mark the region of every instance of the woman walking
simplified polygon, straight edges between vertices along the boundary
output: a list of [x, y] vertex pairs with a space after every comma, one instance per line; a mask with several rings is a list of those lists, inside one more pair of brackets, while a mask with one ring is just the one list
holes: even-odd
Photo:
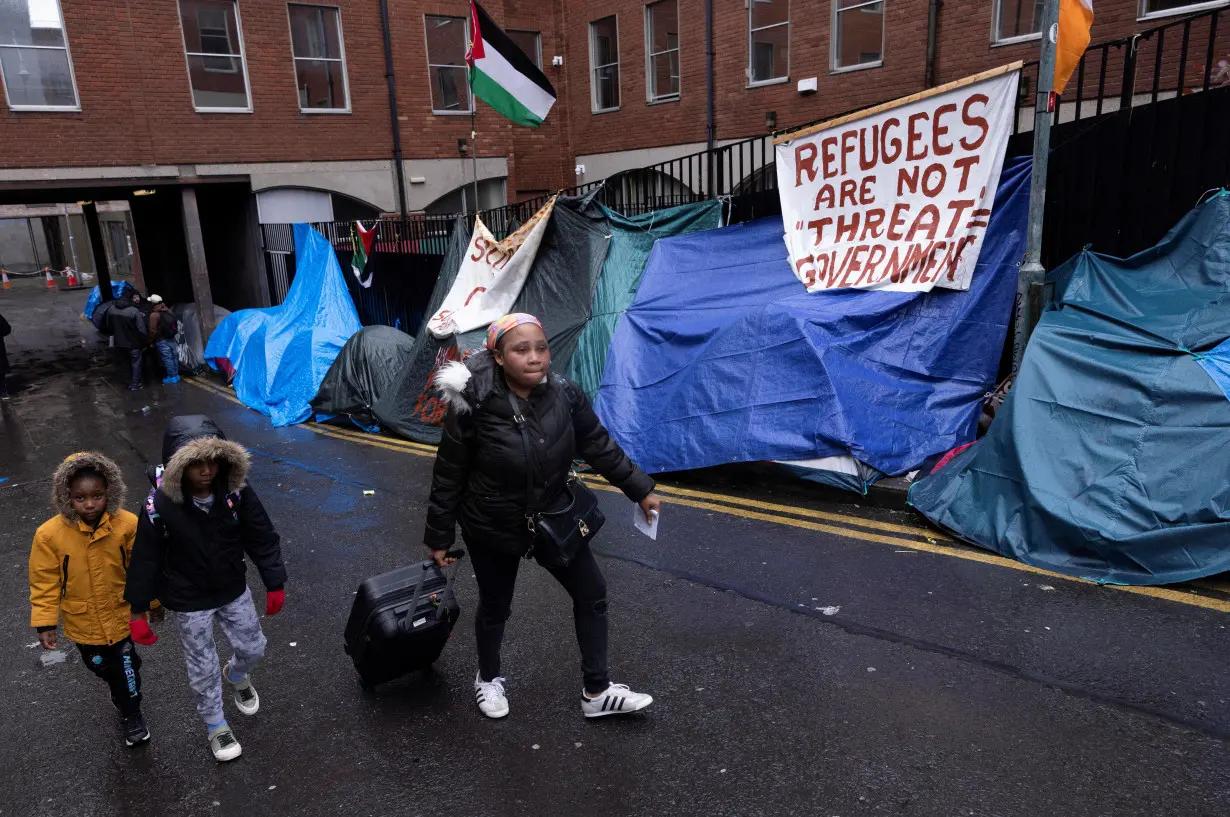
[[583, 674], [582, 713], [587, 717], [626, 714], [651, 705], [652, 697], [609, 682], [607, 660], [607, 606], [605, 581], [587, 542], [593, 531], [585, 518], [576, 518], [572, 538], [562, 549], [573, 551], [560, 560], [554, 541], [544, 540], [545, 517], [535, 512], [573, 503], [589, 490], [569, 479], [574, 459], [579, 456], [652, 517], [660, 505], [651, 479], [633, 463], [603, 427], [581, 388], [549, 370], [550, 351], [541, 323], [531, 315], [513, 313], [494, 322], [488, 331], [486, 350], [444, 368], [435, 380], [449, 404], [435, 466], [424, 541], [440, 566], [453, 561], [446, 557], [458, 523], [470, 552], [480, 598], [474, 622], [480, 665], [474, 686], [478, 707], [487, 717], [502, 718], [510, 712], [500, 665], [500, 651], [521, 558], [534, 555], [571, 595]]

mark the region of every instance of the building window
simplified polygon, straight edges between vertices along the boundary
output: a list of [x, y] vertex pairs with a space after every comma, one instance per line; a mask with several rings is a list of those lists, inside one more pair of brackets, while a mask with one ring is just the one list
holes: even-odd
[[882, 63], [884, 34], [884, 0], [834, 0], [833, 43], [833, 67], [835, 71], [877, 66]]
[[592, 109], [595, 113], [618, 109], [620, 105], [620, 86], [617, 19], [615, 15], [589, 23]]
[[74, 111], [80, 109], [64, 24], [58, 0], [0, 0], [0, 72], [10, 110], [51, 110]]
[[1140, 0], [1140, 14], [1141, 18], [1152, 17], [1166, 17], [1193, 11], [1220, 7], [1227, 5], [1226, 0], [1212, 0], [1206, 3], [1199, 0]]
[[536, 67], [542, 69], [541, 41], [539, 32], [524, 30], [507, 30], [507, 35], [512, 42], [529, 57]]
[[748, 77], [750, 85], [786, 80], [789, 72], [789, 0], [749, 0], [749, 60]]
[[294, 4], [288, 4], [293, 58], [300, 109], [305, 112], [320, 111], [346, 112], [349, 108], [343, 41], [341, 30], [340, 10], [334, 7]]
[[250, 112], [251, 106], [237, 0], [179, 0], [181, 24], [194, 107], [199, 111], [217, 111]]
[[647, 97], [650, 102], [677, 99], [680, 91], [678, 0], [662, 0], [646, 5], [645, 10], [646, 19]]
[[1004, 44], [1033, 39], [1037, 39], [1040, 35], [1045, 2], [1041, 0], [995, 0], [994, 9], [994, 43]]
[[468, 24], [465, 18], [427, 15], [425, 19], [427, 47], [433, 114], [470, 113], [472, 108], [465, 57], [468, 41]]

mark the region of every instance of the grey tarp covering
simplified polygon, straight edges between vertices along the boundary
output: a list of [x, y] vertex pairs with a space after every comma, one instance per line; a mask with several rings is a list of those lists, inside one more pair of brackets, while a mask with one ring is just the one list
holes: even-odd
[[346, 415], [359, 426], [370, 429], [377, 423], [371, 408], [396, 380], [402, 369], [411, 359], [415, 342], [414, 338], [397, 328], [379, 325], [364, 328], [347, 341], [328, 371], [311, 405], [319, 420], [330, 419], [322, 415]]
[[[206, 368], [204, 356], [204, 345], [202, 341], [195, 303], [179, 303], [170, 307], [177, 320], [178, 325], [176, 337], [180, 367], [183, 373], [198, 374]], [[231, 314], [230, 310], [214, 305], [215, 318], [214, 325], [217, 326], [223, 319]]]
[[[599, 276], [606, 258], [611, 233], [606, 218], [584, 198], [559, 198], [528, 278], [511, 311], [532, 313], [542, 320], [551, 346], [553, 370], [566, 372], [582, 331], [589, 317]], [[429, 443], [438, 443], [445, 407], [430, 381], [436, 369], [446, 361], [461, 359], [468, 350], [480, 349], [485, 336], [485, 328], [436, 342], [424, 329], [417, 338], [413, 359], [398, 382], [375, 406], [376, 419], [386, 428], [411, 439]], [[455, 229], [427, 315], [435, 313], [454, 281], [470, 237], [470, 227], [460, 220]]]
[[1029, 342], [1019, 376], [985, 437], [910, 490], [910, 503], [933, 521], [972, 542], [1025, 563], [1098, 582], [1151, 585], [1185, 581], [1230, 570], [1230, 401], [1200, 364], [1200, 356], [1230, 338], [1230, 195], [1223, 193], [1191, 212], [1155, 247], [1123, 261], [1085, 251], [1051, 274], [1055, 297]]

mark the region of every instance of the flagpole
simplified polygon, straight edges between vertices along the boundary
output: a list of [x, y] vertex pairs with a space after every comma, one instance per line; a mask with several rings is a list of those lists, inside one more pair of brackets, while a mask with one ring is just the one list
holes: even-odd
[[1024, 260], [1019, 272], [1014, 314], [1014, 327], [1011, 374], [1014, 379], [1019, 371], [1029, 337], [1040, 316], [1042, 305], [1042, 292], [1046, 271], [1041, 262], [1041, 254], [1053, 108], [1057, 101], [1052, 99], [1055, 72], [1060, 0], [1047, 0], [1044, 9], [1033, 135], [1033, 152], [1029, 209]]
[[471, 149], [473, 169], [473, 184], [475, 200], [475, 209], [476, 215], [481, 209], [479, 198], [477, 151], [476, 112], [476, 100], [471, 93]]

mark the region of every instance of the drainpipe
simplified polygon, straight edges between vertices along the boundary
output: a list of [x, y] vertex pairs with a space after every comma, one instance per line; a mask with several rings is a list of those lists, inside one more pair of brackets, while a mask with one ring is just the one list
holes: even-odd
[[715, 130], [715, 100], [714, 67], [713, 24], [713, 0], [706, 0], [705, 5], [706, 45], [706, 82], [707, 104], [707, 149], [712, 151], [715, 146], [716, 137]]
[[380, 7], [387, 83], [388, 87], [393, 148], [393, 156], [400, 214], [403, 219], [407, 216], [402, 148], [400, 138], [400, 132], [390, 30], [388, 4], [387, 0], [381, 0]]
[[925, 88], [935, 87], [938, 17], [941, 0], [930, 0], [929, 5], [926, 59], [925, 78]]

